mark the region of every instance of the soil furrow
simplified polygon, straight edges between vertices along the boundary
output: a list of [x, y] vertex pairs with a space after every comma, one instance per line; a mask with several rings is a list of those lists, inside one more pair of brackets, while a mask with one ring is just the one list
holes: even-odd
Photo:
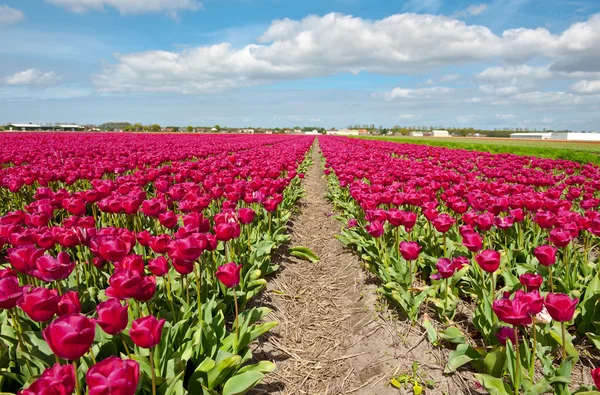
[[[463, 392], [454, 380], [441, 376], [439, 352], [424, 341], [420, 326], [412, 327], [390, 316], [392, 312], [377, 300], [373, 279], [367, 277], [356, 256], [335, 239], [341, 225], [334, 217], [332, 205], [326, 200], [327, 184], [322, 170], [320, 150], [316, 141], [313, 150], [313, 163], [304, 180], [306, 195], [301, 201], [301, 212], [293, 221], [291, 246], [307, 246], [321, 259], [316, 263], [300, 260], [283, 251], [276, 259], [282, 268], [277, 275], [270, 279], [259, 303], [274, 310], [268, 318], [279, 321], [279, 325], [259, 343], [255, 353], [259, 359], [268, 359], [276, 362], [277, 370], [269, 375], [263, 384], [253, 390], [252, 394], [355, 394], [380, 395], [404, 393], [389, 385], [390, 377], [412, 371], [412, 362], [418, 360], [423, 381], [433, 379], [439, 385], [427, 393]], [[432, 364], [434, 368], [427, 368], [425, 364]]]

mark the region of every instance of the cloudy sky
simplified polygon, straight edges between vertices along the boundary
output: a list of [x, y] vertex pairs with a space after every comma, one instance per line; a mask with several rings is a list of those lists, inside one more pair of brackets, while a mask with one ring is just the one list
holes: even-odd
[[486, 2], [451, 0], [0, 0], [0, 122], [56, 122], [100, 123], [108, 120], [182, 125], [277, 126], [311, 125], [344, 127], [350, 124], [464, 126], [492, 128], [513, 127], [585, 130], [600, 130], [600, 2], [596, 0], [491, 0]]

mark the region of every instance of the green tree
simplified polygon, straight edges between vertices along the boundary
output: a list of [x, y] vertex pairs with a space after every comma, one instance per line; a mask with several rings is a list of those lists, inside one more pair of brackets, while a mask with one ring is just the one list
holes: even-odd
[[187, 132], [191, 133], [192, 131], [193, 133], [193, 128], [192, 126], [188, 126], [187, 128]]
[[213, 127], [218, 131], [222, 130], [221, 129], [220, 124], [219, 126], [218, 124]]

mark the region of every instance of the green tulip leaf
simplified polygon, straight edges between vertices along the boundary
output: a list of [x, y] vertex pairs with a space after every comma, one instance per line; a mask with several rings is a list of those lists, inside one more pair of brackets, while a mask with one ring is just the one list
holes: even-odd
[[512, 395], [513, 393], [508, 384], [501, 379], [493, 377], [489, 375], [481, 374], [474, 374], [479, 383], [488, 391], [490, 395]]
[[289, 253], [294, 256], [301, 259], [309, 261], [313, 263], [319, 262], [320, 259], [318, 257], [314, 252], [307, 247], [299, 246], [295, 247], [293, 247], [289, 249]]
[[223, 388], [222, 395], [242, 395], [246, 393], [255, 386], [264, 378], [264, 374], [258, 372], [252, 371], [249, 371], [236, 375], [227, 380]]
[[466, 343], [466, 338], [464, 334], [455, 326], [451, 326], [442, 331], [438, 332], [439, 337], [443, 340], [452, 343], [457, 344], [461, 344]]

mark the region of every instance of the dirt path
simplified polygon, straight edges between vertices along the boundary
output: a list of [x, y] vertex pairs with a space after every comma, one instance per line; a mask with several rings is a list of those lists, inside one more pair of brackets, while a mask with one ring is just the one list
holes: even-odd
[[451, 379], [442, 377], [443, 356], [439, 350], [432, 349], [418, 324], [413, 329], [402, 321], [390, 317], [391, 313], [377, 298], [373, 279], [367, 277], [356, 256], [334, 238], [341, 225], [334, 217], [332, 205], [325, 198], [327, 187], [321, 167], [321, 156], [317, 142], [313, 150], [313, 165], [305, 176], [304, 184], [307, 195], [301, 202], [301, 214], [294, 219], [291, 246], [307, 246], [321, 258], [316, 264], [294, 258], [285, 252], [278, 259], [282, 269], [277, 276], [271, 279], [259, 303], [274, 309], [269, 318], [281, 323], [259, 345], [255, 351], [258, 358], [273, 360], [277, 365], [277, 370], [269, 375], [265, 383], [254, 390], [252, 394], [357, 394], [378, 395], [412, 393], [412, 383], [409, 392], [389, 386], [390, 377], [412, 371], [412, 362], [419, 361], [419, 373], [424, 381], [432, 379], [437, 383], [436, 388], [426, 393], [465, 393]]

